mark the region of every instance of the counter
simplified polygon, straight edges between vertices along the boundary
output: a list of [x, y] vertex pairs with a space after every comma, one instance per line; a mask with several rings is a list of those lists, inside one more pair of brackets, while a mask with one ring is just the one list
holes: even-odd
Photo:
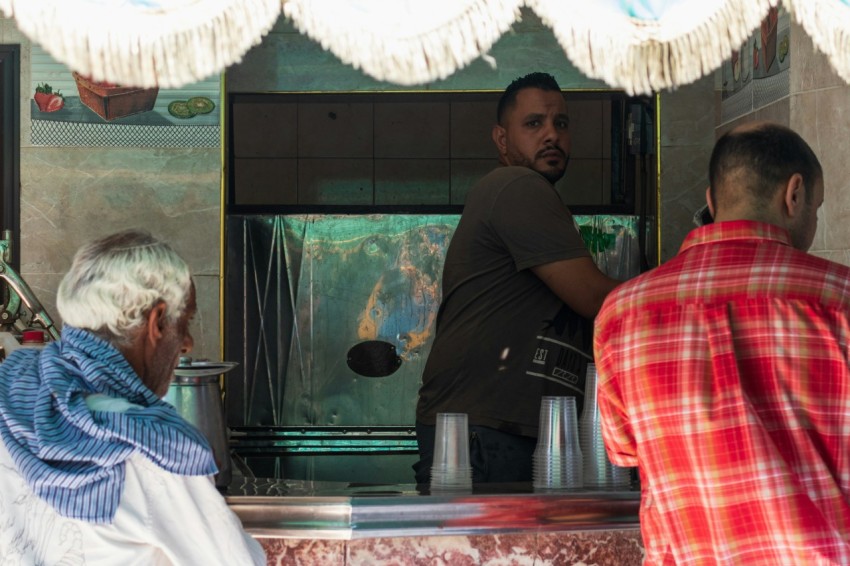
[[269, 564], [299, 563], [351, 565], [360, 564], [489, 564], [571, 564], [576, 563], [624, 565], [641, 564], [644, 556], [638, 521], [639, 491], [536, 491], [528, 484], [481, 485], [467, 492], [435, 493], [413, 485], [361, 485], [349, 483], [251, 479], [234, 481], [225, 495], [227, 503], [240, 518], [246, 530], [262, 542], [269, 556]]

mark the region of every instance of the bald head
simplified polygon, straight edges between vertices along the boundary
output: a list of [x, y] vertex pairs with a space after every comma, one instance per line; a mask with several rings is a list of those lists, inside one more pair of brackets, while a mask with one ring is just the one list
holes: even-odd
[[823, 172], [819, 161], [810, 147], [797, 133], [782, 125], [766, 122], [751, 122], [735, 128], [718, 139], [713, 150], [709, 166], [710, 198], [716, 215], [727, 216], [731, 214], [757, 220], [768, 220], [763, 214], [772, 214], [778, 194], [795, 174], [799, 175], [806, 190], [805, 197], [811, 203], [814, 186], [823, 181]]

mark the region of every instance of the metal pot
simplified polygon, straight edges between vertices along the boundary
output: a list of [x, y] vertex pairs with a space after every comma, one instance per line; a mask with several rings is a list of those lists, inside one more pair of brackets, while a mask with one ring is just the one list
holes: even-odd
[[175, 376], [163, 400], [175, 406], [179, 414], [203, 433], [212, 447], [214, 458], [219, 470], [215, 477], [215, 483], [218, 488], [226, 488], [232, 479], [232, 464], [229, 446], [228, 431], [225, 422], [220, 383], [220, 376], [236, 367], [236, 362], [194, 362], [181, 359], [181, 363], [175, 370]]

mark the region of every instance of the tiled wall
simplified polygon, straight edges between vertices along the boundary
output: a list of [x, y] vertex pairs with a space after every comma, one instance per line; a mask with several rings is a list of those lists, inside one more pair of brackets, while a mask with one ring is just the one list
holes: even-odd
[[[850, 180], [850, 142], [847, 133], [850, 129], [850, 88], [833, 71], [827, 58], [817, 50], [804, 30], [792, 21], [791, 36], [790, 94], [763, 106], [756, 106], [748, 114], [726, 122], [721, 121], [721, 93], [718, 76], [712, 75], [661, 96], [662, 193], [661, 236], [662, 261], [675, 255], [682, 240], [693, 227], [692, 213], [705, 203], [704, 192], [708, 185], [707, 170], [711, 149], [716, 138], [737, 125], [754, 120], [767, 120], [786, 125], [800, 133], [818, 155], [824, 169], [825, 185], [825, 203], [820, 212], [818, 231], [810, 251], [815, 254], [850, 266]], [[713, 128], [707, 121], [710, 116]]]
[[[21, 275], [56, 322], [62, 323], [54, 304], [60, 279], [68, 269], [74, 252], [84, 242], [125, 228], [136, 227], [146, 229], [172, 244], [191, 266], [197, 288], [198, 312], [191, 330], [195, 339], [194, 357], [220, 359], [219, 303], [220, 197], [220, 148], [43, 147], [31, 145], [30, 106], [32, 91], [22, 85], [20, 97], [21, 116], [20, 157], [21, 180], [20, 215]], [[21, 45], [21, 85], [31, 84], [31, 45], [10, 18], [0, 18], [0, 43]]]
[[660, 102], [662, 128], [660, 134], [661, 156], [661, 216], [660, 221], [661, 243], [661, 262], [665, 261], [675, 256], [685, 237], [695, 226], [692, 221], [694, 212], [705, 204], [705, 190], [708, 185], [708, 163], [714, 141], [715, 107], [714, 75], [709, 75], [690, 85], [682, 86], [673, 93], [662, 93]]
[[809, 143], [821, 162], [824, 172], [825, 191], [824, 203], [819, 212], [819, 225], [811, 250], [813, 254], [850, 266], [850, 158], [850, 135], [850, 87], [835, 74], [826, 57], [815, 49], [809, 37], [794, 23], [791, 35], [791, 53], [793, 58], [791, 70], [791, 94], [789, 102], [790, 125]]
[[55, 308], [55, 293], [62, 275], [68, 270], [73, 254], [80, 245], [88, 240], [130, 227], [146, 229], [171, 244], [189, 263], [196, 284], [198, 309], [191, 331], [195, 340], [194, 357], [219, 359], [219, 218], [219, 182], [220, 158], [216, 149], [189, 149], [147, 150], [120, 148], [58, 148], [26, 147], [21, 150], [21, 272], [49, 313], [58, 319], [59, 315]]
[[[321, 204], [372, 205], [462, 204], [469, 186], [499, 164], [491, 136], [498, 94], [408, 94], [372, 95], [249, 95], [237, 97], [233, 105], [234, 203], [268, 205]], [[557, 187], [568, 204], [607, 204], [611, 202], [611, 101], [602, 95], [570, 93], [571, 132], [573, 139], [572, 157], [567, 172]]]
[[789, 126], [800, 134], [811, 146], [823, 165], [825, 185], [824, 205], [820, 208], [818, 229], [810, 253], [850, 266], [850, 182], [850, 162], [847, 158], [850, 148], [850, 87], [835, 74], [827, 58], [815, 48], [810, 38], [798, 24], [791, 22], [791, 38], [790, 95], [728, 123], [719, 123], [716, 132], [718, 136], [739, 124], [754, 120], [770, 120]]

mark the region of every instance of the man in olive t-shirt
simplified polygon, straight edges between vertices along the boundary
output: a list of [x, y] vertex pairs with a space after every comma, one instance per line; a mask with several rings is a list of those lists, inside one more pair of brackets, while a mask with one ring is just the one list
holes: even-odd
[[540, 403], [542, 395], [568, 395], [583, 399], [584, 369], [592, 359], [591, 322], [608, 292], [619, 283], [600, 272], [587, 251], [571, 215], [553, 186], [565, 172], [570, 150], [568, 107], [554, 78], [544, 73], [532, 73], [513, 82], [500, 99], [493, 136], [503, 166], [486, 175], [469, 191], [462, 216], [448, 249], [443, 277], [443, 297], [437, 320], [436, 336], [425, 367], [417, 410], [417, 435], [421, 460], [415, 466], [417, 483], [429, 483], [437, 412], [460, 412], [469, 414], [473, 482], [531, 481], [531, 458], [536, 440]]

